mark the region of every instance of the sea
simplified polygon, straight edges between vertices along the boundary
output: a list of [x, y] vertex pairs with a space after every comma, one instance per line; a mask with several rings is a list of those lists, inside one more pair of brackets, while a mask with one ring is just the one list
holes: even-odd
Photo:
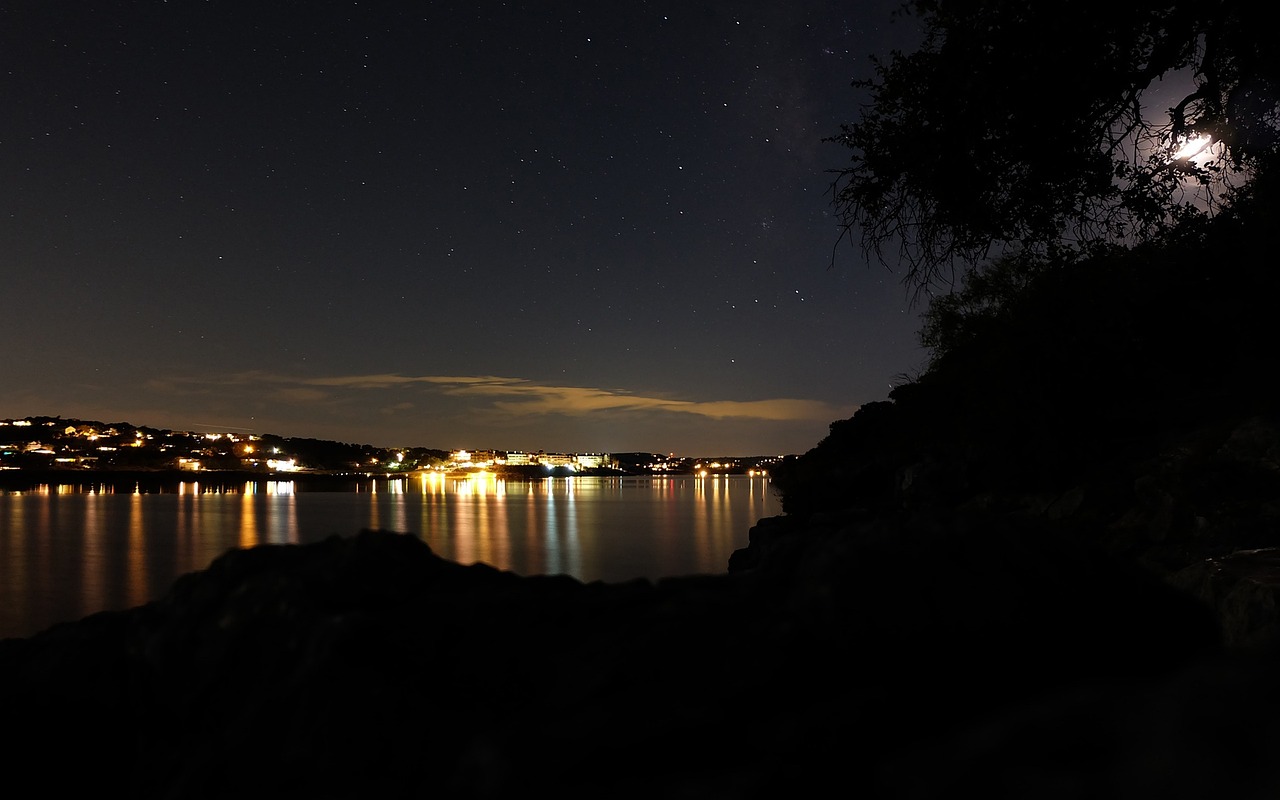
[[161, 597], [182, 574], [203, 569], [229, 549], [269, 544], [301, 544], [375, 528], [419, 536], [440, 556], [464, 564], [482, 563], [521, 575], [564, 574], [588, 583], [726, 573], [732, 552], [747, 546], [749, 529], [762, 518], [782, 515], [781, 503], [768, 477], [747, 475], [566, 477], [515, 480], [488, 474], [453, 476], [432, 474], [354, 479], [340, 488], [314, 489], [302, 480], [246, 481], [243, 485], [203, 484], [197, 479], [167, 487], [41, 484], [0, 494], [0, 638], [26, 637], [97, 612], [133, 608]]

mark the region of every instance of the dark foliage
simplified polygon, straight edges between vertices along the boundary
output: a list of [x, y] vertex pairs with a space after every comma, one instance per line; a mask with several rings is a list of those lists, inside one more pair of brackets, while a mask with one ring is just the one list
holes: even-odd
[[1273, 307], [1280, 279], [1264, 254], [1271, 248], [1268, 220], [1276, 218], [1274, 198], [1259, 185], [1249, 200], [1210, 222], [1184, 228], [1160, 241], [1129, 250], [1117, 250], [1071, 265], [1018, 271], [1016, 290], [995, 270], [993, 281], [932, 310], [925, 329], [934, 337], [935, 358], [923, 376], [892, 391], [891, 400], [864, 405], [852, 418], [833, 423], [828, 436], [811, 451], [773, 471], [786, 511], [798, 514], [849, 507], [904, 508], [904, 487], [926, 471], [938, 482], [927, 495], [936, 502], [965, 500], [986, 492], [1062, 491], [1135, 457], [1149, 457], [1172, 438], [1201, 426], [1272, 412], [1280, 406], [1280, 396], [1270, 376], [1280, 367]]
[[[907, 0], [902, 9], [919, 18], [926, 32], [920, 49], [878, 63], [876, 77], [858, 85], [870, 92], [871, 104], [834, 139], [852, 150], [851, 164], [840, 170], [834, 197], [848, 236], [859, 235], [865, 251], [906, 269], [906, 280], [920, 291], [1010, 246], [1061, 262], [1110, 243], [1143, 241], [1229, 203], [1233, 189], [1274, 161], [1280, 139], [1280, 64], [1270, 53], [1271, 28], [1263, 5], [1231, 2], [1142, 2], [1118, 4], [1094, 0], [1032, 4], [1003, 0]], [[1175, 158], [1182, 142], [1203, 135], [1213, 136], [1212, 158]]]

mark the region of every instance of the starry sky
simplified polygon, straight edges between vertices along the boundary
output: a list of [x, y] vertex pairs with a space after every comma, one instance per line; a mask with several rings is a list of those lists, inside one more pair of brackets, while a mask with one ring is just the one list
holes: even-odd
[[824, 139], [855, 118], [863, 98], [849, 82], [871, 74], [870, 56], [911, 45], [911, 24], [890, 16], [897, 2], [323, 2], [188, 0], [17, 0], [0, 8], [0, 418], [51, 415], [195, 431], [246, 431], [396, 447], [741, 455], [804, 453], [830, 426], [922, 369], [927, 355], [917, 343], [919, 316], [898, 274], [842, 244], [830, 200], [831, 171], [847, 163], [845, 151]]

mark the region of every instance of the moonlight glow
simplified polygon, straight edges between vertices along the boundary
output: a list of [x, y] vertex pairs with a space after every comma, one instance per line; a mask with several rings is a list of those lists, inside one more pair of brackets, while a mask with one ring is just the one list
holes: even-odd
[[1174, 154], [1173, 159], [1177, 161], [1186, 160], [1194, 163], [1210, 146], [1213, 142], [1212, 136], [1202, 135], [1185, 140]]

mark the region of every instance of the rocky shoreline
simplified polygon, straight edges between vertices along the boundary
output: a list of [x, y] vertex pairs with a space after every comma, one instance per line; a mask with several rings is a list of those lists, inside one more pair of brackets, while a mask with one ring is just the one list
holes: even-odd
[[[1280, 745], [1280, 686], [1271, 678], [1280, 662], [1270, 642], [1228, 647], [1215, 610], [1183, 588], [1042, 525], [957, 512], [887, 515], [851, 510], [833, 514], [762, 519], [723, 575], [588, 585], [566, 577], [529, 577], [445, 561], [412, 535], [370, 530], [309, 545], [269, 545], [229, 552], [149, 605], [60, 625], [31, 638], [0, 641], [0, 705], [11, 744], [4, 752], [11, 774], [37, 774], [45, 792], [88, 792], [110, 785], [135, 798], [306, 797], [522, 797], [545, 791], [572, 797], [770, 797], [838, 789], [869, 797], [934, 799], [979, 789], [984, 797], [1276, 796], [1280, 781], [1272, 756]], [[1264, 586], [1242, 569], [1236, 580]]]

